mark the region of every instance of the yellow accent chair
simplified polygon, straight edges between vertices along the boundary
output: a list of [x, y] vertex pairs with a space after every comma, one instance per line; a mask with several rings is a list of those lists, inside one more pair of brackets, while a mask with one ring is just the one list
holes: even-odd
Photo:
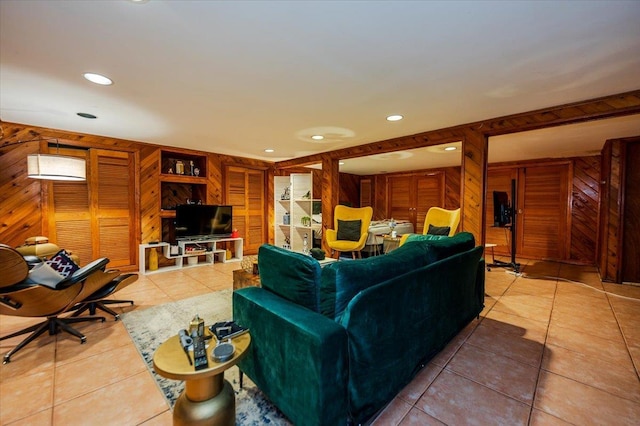
[[[423, 227], [423, 235], [428, 234], [429, 229], [429, 225], [440, 227], [450, 227], [448, 235], [450, 237], [456, 233], [460, 220], [460, 208], [453, 210], [448, 210], [437, 207], [432, 207], [428, 210]], [[399, 243], [399, 246], [403, 245], [409, 234], [404, 234]]]
[[[334, 212], [334, 229], [327, 229], [325, 233], [327, 246], [332, 249], [332, 255], [336, 252], [351, 252], [353, 260], [357, 257], [361, 259], [361, 251], [364, 247], [368, 236], [368, 231], [374, 210], [370, 207], [354, 208], [341, 205], [336, 205]], [[348, 227], [353, 224], [353, 221], [361, 220], [359, 230], [354, 230], [353, 235], [348, 239], [338, 239], [339, 233], [342, 238], [348, 233]]]

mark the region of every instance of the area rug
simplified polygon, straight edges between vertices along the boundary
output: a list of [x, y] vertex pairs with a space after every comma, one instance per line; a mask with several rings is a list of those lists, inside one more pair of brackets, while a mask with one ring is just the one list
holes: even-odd
[[[184, 382], [167, 379], [160, 376], [153, 370], [153, 354], [160, 344], [177, 333], [180, 329], [188, 328], [190, 320], [197, 314], [205, 320], [205, 324], [211, 324], [218, 321], [231, 319], [231, 308], [232, 290], [224, 290], [152, 307], [143, 310], [129, 312], [121, 315], [122, 321], [147, 366], [172, 409], [176, 400], [184, 388]], [[237, 367], [232, 367], [225, 372], [225, 379], [231, 383], [236, 397], [236, 425], [287, 425], [291, 424], [284, 416], [246, 376], [244, 377], [243, 388], [239, 389], [239, 371]]]

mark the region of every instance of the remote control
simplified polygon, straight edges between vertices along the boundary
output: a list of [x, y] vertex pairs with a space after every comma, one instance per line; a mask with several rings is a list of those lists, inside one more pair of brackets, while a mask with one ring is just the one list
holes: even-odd
[[192, 335], [193, 344], [194, 352], [194, 362], [195, 370], [200, 370], [208, 367], [208, 362], [206, 352], [205, 340], [203, 336], [199, 336], [194, 332]]

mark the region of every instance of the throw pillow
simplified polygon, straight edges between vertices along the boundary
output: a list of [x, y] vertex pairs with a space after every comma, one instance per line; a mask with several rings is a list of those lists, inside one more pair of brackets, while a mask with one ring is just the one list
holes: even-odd
[[29, 274], [25, 282], [34, 284], [38, 284], [46, 286], [53, 288], [56, 288], [57, 284], [66, 278], [60, 274], [46, 263], [42, 262], [35, 265], [29, 272]]
[[348, 221], [338, 220], [337, 240], [350, 241], [358, 241], [361, 236], [361, 220], [350, 220]]
[[450, 228], [451, 227], [447, 226], [440, 227], [429, 224], [429, 226], [427, 234], [434, 235], [443, 235], [448, 236], [450, 232]]
[[65, 278], [71, 275], [80, 268], [69, 256], [67, 252], [63, 249], [56, 254], [45, 262]]

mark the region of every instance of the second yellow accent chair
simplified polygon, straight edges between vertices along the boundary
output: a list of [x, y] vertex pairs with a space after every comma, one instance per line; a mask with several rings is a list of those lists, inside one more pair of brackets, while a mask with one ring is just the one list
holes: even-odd
[[[423, 227], [423, 235], [427, 234], [429, 230], [429, 225], [440, 227], [450, 227], [448, 235], [450, 237], [456, 233], [460, 220], [460, 208], [453, 210], [449, 210], [437, 207], [432, 207], [428, 210]], [[399, 244], [400, 245], [404, 244], [409, 234], [404, 234]]]
[[[334, 229], [327, 229], [325, 233], [326, 237], [326, 243], [332, 251], [332, 255], [336, 252], [352, 252], [352, 258], [361, 258], [361, 251], [364, 247], [368, 236], [368, 231], [374, 210], [370, 207], [354, 208], [341, 205], [336, 205], [334, 212]], [[338, 240], [339, 221], [356, 221], [361, 220], [359, 234], [359, 239], [355, 240]]]

